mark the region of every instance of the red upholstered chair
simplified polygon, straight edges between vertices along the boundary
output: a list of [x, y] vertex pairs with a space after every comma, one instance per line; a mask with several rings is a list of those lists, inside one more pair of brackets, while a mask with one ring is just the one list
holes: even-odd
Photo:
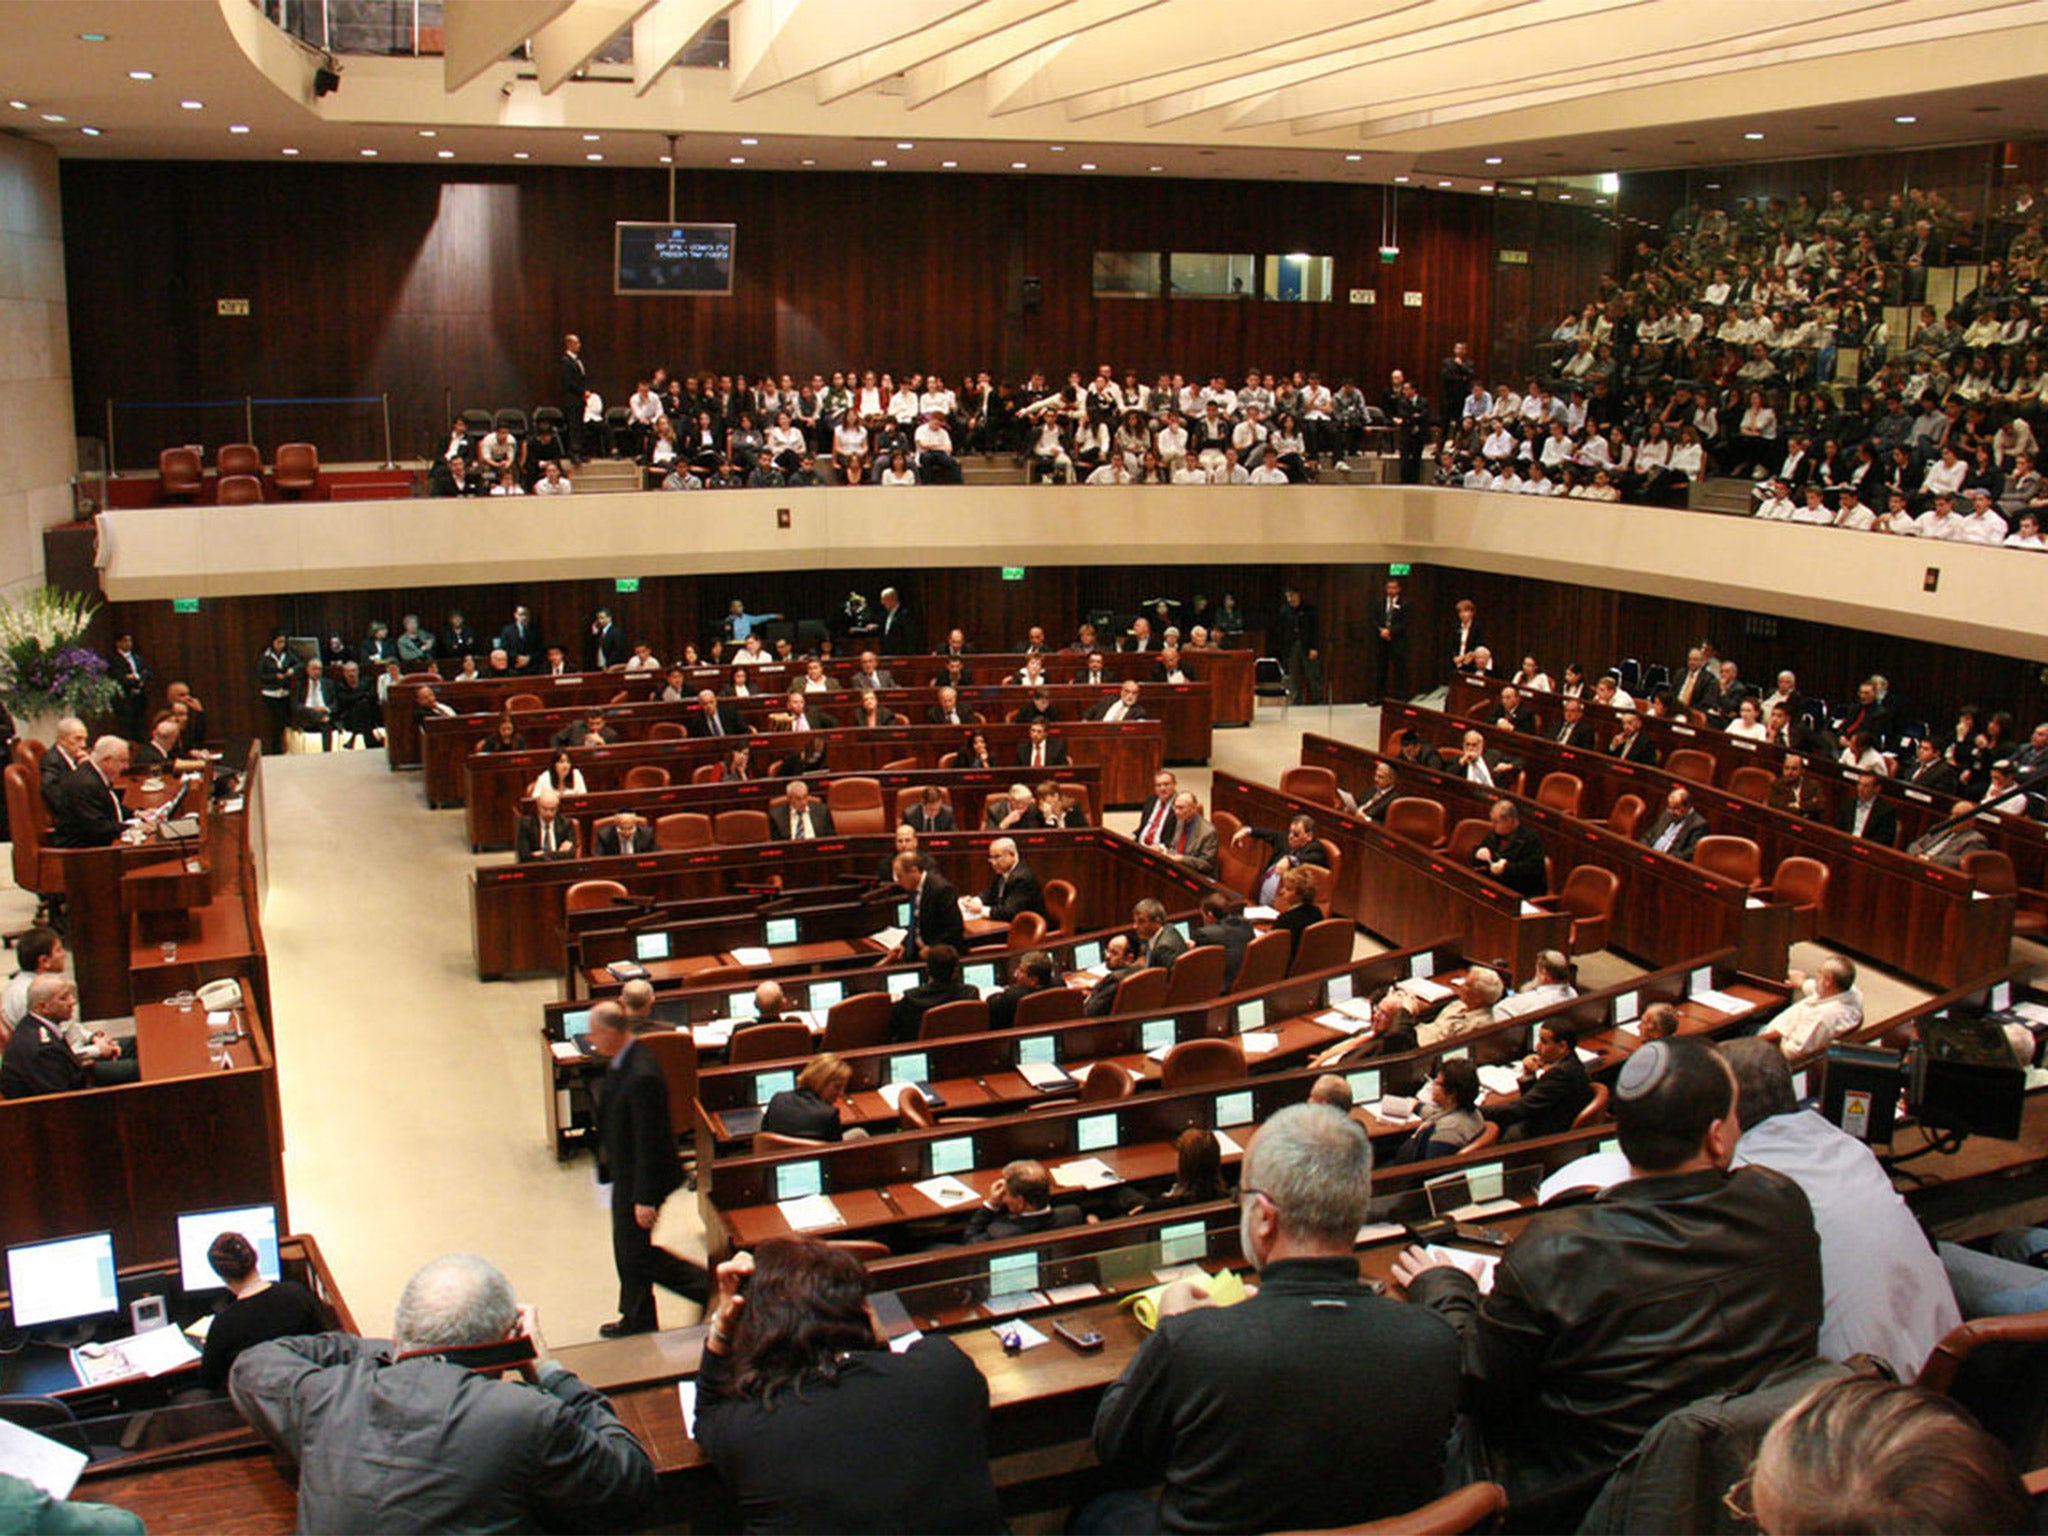
[[1049, 920], [1047, 937], [1058, 937], [1075, 932], [1075, 918], [1074, 913], [1077, 891], [1073, 883], [1064, 879], [1053, 879], [1045, 882], [1042, 889]]
[[625, 899], [629, 895], [626, 886], [615, 880], [595, 879], [574, 882], [567, 889], [564, 896], [565, 912], [570, 913], [607, 907]]
[[708, 784], [720, 782], [724, 775], [724, 766], [716, 761], [699, 765], [692, 770], [691, 779], [692, 784]]
[[260, 478], [262, 471], [261, 451], [254, 445], [246, 443], [234, 443], [220, 446], [216, 453], [216, 470], [223, 479], [233, 476], [246, 475]]
[[1005, 949], [1020, 950], [1034, 948], [1044, 939], [1048, 926], [1045, 918], [1035, 911], [1020, 911], [1012, 919], [1005, 943]]
[[[882, 765], [882, 772], [889, 772], [913, 770], [919, 767], [919, 760], [913, 756], [889, 760]], [[896, 719], [901, 722], [903, 718], [899, 715]], [[949, 766], [944, 763], [940, 766]]]
[[1151, 1011], [1163, 1007], [1170, 983], [1168, 971], [1163, 967], [1149, 967], [1134, 972], [1119, 983], [1113, 998], [1111, 1010], [1113, 1014]]
[[1575, 818], [1580, 815], [1583, 797], [1583, 781], [1578, 775], [1561, 771], [1547, 773], [1538, 786], [1536, 798], [1540, 804]]
[[10, 763], [4, 769], [5, 799], [11, 834], [12, 871], [16, 886], [35, 893], [44, 902], [66, 890], [63, 860], [47, 842], [46, 809], [41, 798], [38, 774], [19, 763]]
[[671, 779], [669, 771], [665, 766], [642, 764], [628, 768], [623, 778], [623, 787], [629, 789], [654, 789], [669, 786]]
[[515, 713], [523, 711], [536, 711], [545, 708], [545, 703], [539, 695], [528, 692], [522, 692], [507, 697], [504, 703], [504, 708], [507, 713]]
[[1971, 879], [1975, 890], [1992, 897], [2010, 895], [2017, 898], [2013, 928], [2014, 936], [2035, 939], [2048, 935], [2048, 894], [2020, 887], [2010, 856], [1999, 850], [1979, 850], [1962, 855], [1961, 871]]
[[1576, 1130], [1583, 1129], [1607, 1120], [1612, 1089], [1605, 1083], [1594, 1083], [1592, 1095], [1588, 1102], [1573, 1119], [1571, 1129]]
[[687, 738], [687, 729], [682, 723], [674, 721], [656, 721], [649, 726], [645, 739], [650, 741], [661, 740], [678, 740]]
[[654, 823], [655, 847], [663, 852], [706, 846], [714, 842], [711, 817], [707, 814], [694, 812], [677, 812], [661, 815]]
[[1013, 1026], [1019, 1028], [1041, 1027], [1077, 1019], [1083, 1016], [1086, 994], [1081, 989], [1054, 984], [1025, 995], [1018, 1000], [1013, 1017]]
[[[764, 1155], [776, 1152], [801, 1150], [831, 1144], [814, 1138], [799, 1137], [764, 1131], [757, 1131], [752, 1138], [750, 1150], [755, 1155]], [[888, 1251], [885, 1244], [877, 1244], [886, 1256]]]
[[1673, 750], [1665, 760], [1664, 769], [1674, 776], [1705, 785], [1713, 785], [1716, 761], [1711, 753], [1695, 748], [1679, 748]]
[[1317, 765], [1300, 765], [1285, 769], [1280, 776], [1279, 787], [1282, 793], [1332, 808], [1340, 807], [1336, 775], [1330, 769]]
[[1748, 838], [1726, 835], [1709, 835], [1701, 838], [1695, 846], [1692, 863], [1696, 866], [1749, 888], [1755, 888], [1761, 881], [1761, 852], [1759, 846]]
[[770, 823], [766, 811], [750, 809], [735, 809], [717, 813], [714, 822], [714, 840], [720, 844], [733, 845], [768, 842], [770, 838]]
[[[897, 790], [895, 796], [895, 824], [902, 824], [910, 809], [923, 803], [924, 786], [912, 785]], [[940, 790], [940, 802], [947, 809], [952, 809], [952, 798], [949, 789], [942, 786]], [[835, 821], [838, 814], [835, 807]]]
[[1224, 990], [1225, 952], [1221, 945], [1203, 945], [1185, 950], [1174, 959], [1170, 972], [1166, 1006], [1170, 1008], [1209, 1002], [1221, 996]]
[[1198, 1038], [1179, 1043], [1170, 1049], [1161, 1065], [1161, 1088], [1166, 1091], [1216, 1082], [1225, 1082], [1243, 1078], [1246, 1074], [1245, 1056], [1238, 1042], [1230, 1039]]
[[1775, 872], [1772, 884], [1757, 893], [1766, 900], [1789, 903], [1793, 908], [1791, 937], [1793, 942], [1816, 938], [1819, 917], [1824, 908], [1831, 871], [1825, 863], [1809, 857], [1795, 855], [1782, 859]]
[[[1343, 1529], [1342, 1536], [1460, 1536], [1466, 1532], [1489, 1531], [1497, 1528], [1509, 1502], [1505, 1488], [1494, 1482], [1473, 1482], [1415, 1509]], [[1280, 1536], [1313, 1536], [1307, 1532], [1290, 1532]]]
[[1581, 864], [1570, 871], [1557, 894], [1534, 898], [1531, 904], [1547, 911], [1566, 913], [1572, 920], [1568, 948], [1573, 955], [1603, 949], [1607, 946], [1611, 915], [1618, 891], [1619, 879], [1611, 870]]
[[217, 504], [224, 506], [260, 504], [263, 500], [262, 482], [256, 475], [225, 475], [219, 479], [216, 496]]
[[727, 1050], [727, 1063], [735, 1064], [784, 1059], [809, 1055], [811, 1048], [811, 1034], [804, 1023], [791, 1021], [753, 1025], [736, 1031], [731, 1037]]
[[1444, 840], [1446, 817], [1442, 804], [1434, 800], [1413, 796], [1398, 797], [1388, 804], [1384, 821], [1385, 828], [1392, 834], [1425, 847], [1438, 847]]
[[940, 1005], [927, 1010], [922, 1018], [918, 1037], [920, 1041], [986, 1033], [990, 1027], [988, 1006], [985, 1001], [975, 998]]
[[909, 1130], [931, 1128], [939, 1122], [923, 1092], [913, 1086], [905, 1088], [898, 1101], [898, 1116], [904, 1129]]
[[1636, 836], [1646, 811], [1645, 802], [1637, 795], [1629, 793], [1617, 797], [1610, 808], [1606, 823], [1609, 829], [1623, 837], [1632, 839]]
[[1456, 823], [1445, 846], [1445, 859], [1461, 867], [1470, 868], [1475, 850], [1493, 834], [1490, 821], [1476, 818], [1465, 818]]
[[280, 445], [277, 450], [273, 473], [273, 482], [279, 491], [294, 497], [302, 496], [317, 487], [320, 470], [320, 462], [317, 448], [312, 443], [297, 442]]
[[159, 456], [160, 496], [165, 499], [177, 498], [189, 500], [197, 496], [203, 482], [203, 466], [199, 453], [188, 447], [163, 448]]
[[887, 1044], [894, 999], [885, 990], [844, 996], [828, 1009], [824, 1031], [819, 1044], [819, 1050], [837, 1053]]
[[887, 833], [893, 828], [885, 810], [879, 781], [871, 777], [856, 776], [831, 780], [827, 788], [826, 801], [837, 834], [854, 835]]
[[1351, 959], [1356, 937], [1355, 925], [1347, 918], [1327, 918], [1303, 930], [1288, 972], [1289, 976], [1299, 976], [1336, 968], [1345, 964]]
[[1242, 993], [1276, 984], [1285, 978], [1291, 961], [1292, 935], [1281, 929], [1259, 935], [1247, 945], [1238, 974], [1232, 984], [1234, 992]]
[[1109, 1102], [1129, 1097], [1134, 1093], [1134, 1083], [1128, 1072], [1114, 1063], [1099, 1062], [1092, 1065], [1082, 1080], [1078, 1097], [1081, 1103]]
[[1733, 770], [1729, 778], [1727, 788], [1730, 793], [1740, 798], [1760, 803], [1766, 802], [1775, 783], [1775, 775], [1768, 769], [1754, 765], [1746, 765]]

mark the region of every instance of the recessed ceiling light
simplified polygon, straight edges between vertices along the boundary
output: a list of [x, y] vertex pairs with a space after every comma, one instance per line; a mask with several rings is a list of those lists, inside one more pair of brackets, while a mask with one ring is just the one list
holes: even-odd
[[586, 160], [589, 162], [601, 162], [604, 158], [603, 154], [598, 152], [591, 152], [586, 154]]
[[192, 111], [202, 110], [205, 105], [203, 101], [195, 99], [187, 99], [180, 102], [181, 109]]
[[128, 72], [128, 78], [135, 81], [146, 82], [154, 80], [154, 72], [146, 69], [137, 69]]
[[1028, 162], [1017, 161], [1019, 162], [1011, 162], [1011, 169], [1016, 170], [1023, 170], [1028, 169]]
[[1897, 115], [1894, 119], [1895, 123], [1902, 125], [1910, 125], [1918, 122], [1917, 115]]
[[744, 147], [749, 147], [758, 146], [760, 140], [756, 137], [742, 137], [739, 141], [740, 145]]
[[236, 124], [229, 127], [229, 132], [233, 135], [246, 135], [251, 131], [249, 125], [243, 124]]
[[379, 150], [372, 148], [364, 148], [359, 151], [360, 156], [366, 158], [374, 158], [378, 156]]
[[1489, 165], [1499, 165], [1503, 163], [1503, 157], [1499, 156], [1489, 156], [1485, 158], [1485, 163]]
[[1765, 135], [1760, 131], [1748, 131], [1743, 135], [1746, 141], [1760, 141], [1764, 139]]
[[1440, 180], [1436, 183], [1439, 188], [1450, 188], [1453, 184], [1452, 180]]
[[1347, 153], [1344, 157], [1345, 162], [1356, 163], [1362, 161], [1363, 156], [1359, 153]]
[[1562, 192], [1558, 194], [1558, 201], [1572, 201], [1572, 194], [1566, 192]]
[[1162, 172], [1165, 168], [1161, 165], [1149, 165], [1148, 171], [1154, 173]]
[[888, 165], [888, 160], [881, 158], [875, 158], [870, 161], [871, 168], [886, 168]]
[[46, 113], [42, 115], [44, 121], [54, 124], [63, 124], [68, 120], [64, 114]]
[[107, 34], [96, 32], [82, 32], [77, 35], [80, 41], [92, 43], [102, 43], [108, 40]]
[[1393, 179], [1394, 183], [1404, 184], [1408, 183], [1410, 179], [1407, 175], [1396, 175]]
[[915, 146], [914, 141], [898, 141], [895, 147], [899, 150], [907, 151], [914, 150]]
[[959, 163], [955, 160], [947, 160], [942, 162], [942, 168], [957, 168]]
[[800, 161], [801, 165], [807, 167], [814, 167], [818, 162], [813, 158], [805, 158]]
[[1532, 197], [1534, 193], [1532, 188], [1522, 188], [1519, 195], [1526, 197]]
[[1607, 202], [1606, 197], [1595, 197], [1596, 205], [1605, 206]]
[[449, 159], [454, 158], [455, 153], [452, 149], [444, 149], [437, 150], [437, 157], [441, 159]]
[[23, 111], [28, 110], [30, 106], [28, 102], [18, 99], [12, 99], [7, 103], [12, 110]]
[[286, 146], [281, 149], [281, 153], [286, 156], [298, 156], [301, 152], [299, 148], [292, 146]]
[[673, 163], [673, 156], [664, 154], [658, 157], [658, 163], [666, 165]]
[[1097, 169], [1096, 163], [1090, 162], [1082, 162], [1080, 168], [1084, 171], [1093, 171]]
[[583, 142], [596, 142], [600, 141], [601, 137], [600, 133], [590, 132], [582, 134]]
[[102, 130], [97, 127], [88, 125], [83, 125], [80, 131], [85, 136], [98, 138], [102, 134]]
[[738, 156], [729, 157], [729, 164], [737, 166], [742, 166], [746, 164], [746, 157]]
[[1482, 193], [1491, 193], [1495, 191], [1494, 185], [1490, 183], [1482, 183], [1477, 190]]
[[1048, 146], [1049, 152], [1056, 153], [1064, 153], [1067, 148], [1063, 145], [1056, 144]]
[[1720, 190], [1722, 185], [1719, 183], [1705, 183], [1705, 190]]
[[515, 151], [512, 157], [516, 160], [525, 160], [530, 159], [530, 151]]
[[427, 139], [432, 139], [437, 137], [437, 130], [429, 129], [422, 129], [417, 131], [419, 137]]

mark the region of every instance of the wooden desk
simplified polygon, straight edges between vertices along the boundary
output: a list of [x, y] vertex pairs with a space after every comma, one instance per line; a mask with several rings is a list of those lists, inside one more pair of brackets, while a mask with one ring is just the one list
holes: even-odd
[[[1945, 988], [1988, 973], [2009, 958], [2013, 898], [1977, 896], [1968, 876], [1656, 769], [1560, 746], [1540, 737], [1515, 732], [1505, 744], [1536, 779], [1557, 770], [1575, 773], [1586, 787], [1581, 819], [1565, 818], [1522, 797], [1524, 821], [1553, 824], [1597, 848], [1611, 843], [1625, 868], [1630, 848], [1638, 862], [1657, 857], [1639, 845], [1625, 843], [1595, 826], [1622, 793], [1633, 793], [1655, 808], [1674, 785], [1685, 784], [1713, 832], [1747, 837], [1758, 844], [1765, 878], [1788, 856], [1814, 857], [1832, 871], [1818, 923], [1819, 937]], [[1466, 723], [1410, 705], [1393, 704], [1382, 711], [1383, 742], [1397, 730], [1412, 730], [1438, 746], [1462, 734]], [[1340, 781], [1353, 788], [1379, 756], [1319, 736], [1305, 739], [1304, 757], [1340, 769]], [[1624, 900], [1615, 910], [1615, 944], [1630, 949], [1645, 936], [1636, 910]], [[1405, 782], [1441, 777], [1396, 761]], [[1761, 957], [1746, 955], [1744, 969], [1770, 975]]]

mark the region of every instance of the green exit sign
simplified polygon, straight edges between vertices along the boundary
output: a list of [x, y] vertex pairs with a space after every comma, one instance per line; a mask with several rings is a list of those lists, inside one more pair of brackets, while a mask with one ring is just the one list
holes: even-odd
[[1002, 580], [1009, 582], [1016, 582], [1023, 581], [1026, 576], [1026, 568], [1021, 566], [1015, 567], [1006, 566], [1001, 569]]
[[615, 592], [625, 594], [638, 593], [640, 586], [640, 578], [615, 578]]
[[200, 599], [193, 597], [179, 598], [173, 600], [173, 613], [178, 614], [197, 614], [200, 610]]
[[1388, 571], [1389, 577], [1408, 577], [1411, 573], [1411, 565], [1404, 563], [1390, 564]]

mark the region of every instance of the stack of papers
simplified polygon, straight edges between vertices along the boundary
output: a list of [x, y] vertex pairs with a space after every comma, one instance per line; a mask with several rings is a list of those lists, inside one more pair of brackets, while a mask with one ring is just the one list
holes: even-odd
[[939, 1176], [915, 1183], [912, 1187], [939, 1206], [949, 1209], [976, 1201], [981, 1197], [971, 1188], [953, 1176]]
[[1018, 1073], [1032, 1086], [1042, 1091], [1049, 1091], [1074, 1086], [1075, 1079], [1055, 1063], [1029, 1063], [1018, 1066]]
[[92, 1385], [137, 1377], [155, 1377], [200, 1359], [200, 1353], [176, 1326], [165, 1326], [104, 1345], [85, 1345], [71, 1351], [72, 1362], [83, 1384]]
[[694, 1042], [700, 1048], [724, 1048], [729, 1042], [735, 1025], [729, 1019], [693, 1025], [691, 1031]]
[[0, 1419], [0, 1468], [34, 1485], [54, 1500], [62, 1501], [68, 1497], [88, 1459], [85, 1454], [4, 1419]]
[[1334, 1005], [1334, 1011], [1345, 1015], [1352, 1019], [1362, 1022], [1370, 1022], [1373, 1012], [1373, 1004], [1367, 999], [1354, 997]]
[[832, 1199], [823, 1195], [814, 1195], [777, 1203], [777, 1209], [793, 1230], [804, 1231], [845, 1224]]
[[1497, 1064], [1479, 1067], [1477, 1073], [1481, 1087], [1488, 1092], [1511, 1096], [1519, 1091], [1519, 1075], [1515, 1068]]
[[555, 1041], [550, 1044], [551, 1053], [556, 1060], [565, 1061], [573, 1061], [581, 1059], [583, 1054], [579, 1046], [572, 1041]]
[[731, 951], [735, 964], [747, 966], [759, 966], [772, 963], [773, 955], [770, 949], [762, 946], [740, 946]]
[[1266, 906], [1249, 906], [1243, 910], [1243, 916], [1249, 921], [1254, 923], [1274, 921], [1279, 915], [1278, 909]]
[[1692, 1001], [1715, 1012], [1730, 1015], [1746, 1011], [1751, 1005], [1741, 999], [1718, 990], [1711, 989], [1692, 994]]
[[1398, 984], [1400, 989], [1430, 1004], [1446, 1001], [1454, 995], [1453, 989], [1428, 978], [1411, 977]]
[[1278, 1049], [1280, 1042], [1279, 1033], [1272, 1031], [1250, 1031], [1240, 1036], [1241, 1047], [1247, 1056], [1268, 1054]]
[[1410, 1097], [1388, 1096], [1360, 1107], [1377, 1119], [1388, 1124], [1399, 1125], [1417, 1121], [1416, 1101]]
[[893, 948], [901, 945], [907, 936], [907, 929], [893, 926], [879, 930], [870, 936], [875, 942], [885, 948]]
[[1490, 1293], [1499, 1260], [1496, 1256], [1476, 1253], [1434, 1244], [1424, 1246], [1423, 1253], [1433, 1261], [1450, 1264], [1475, 1280], [1482, 1295]]
[[1099, 1158], [1090, 1157], [1067, 1161], [1052, 1169], [1052, 1177], [1056, 1186], [1063, 1189], [1094, 1190], [1113, 1186], [1122, 1182], [1118, 1175]]

